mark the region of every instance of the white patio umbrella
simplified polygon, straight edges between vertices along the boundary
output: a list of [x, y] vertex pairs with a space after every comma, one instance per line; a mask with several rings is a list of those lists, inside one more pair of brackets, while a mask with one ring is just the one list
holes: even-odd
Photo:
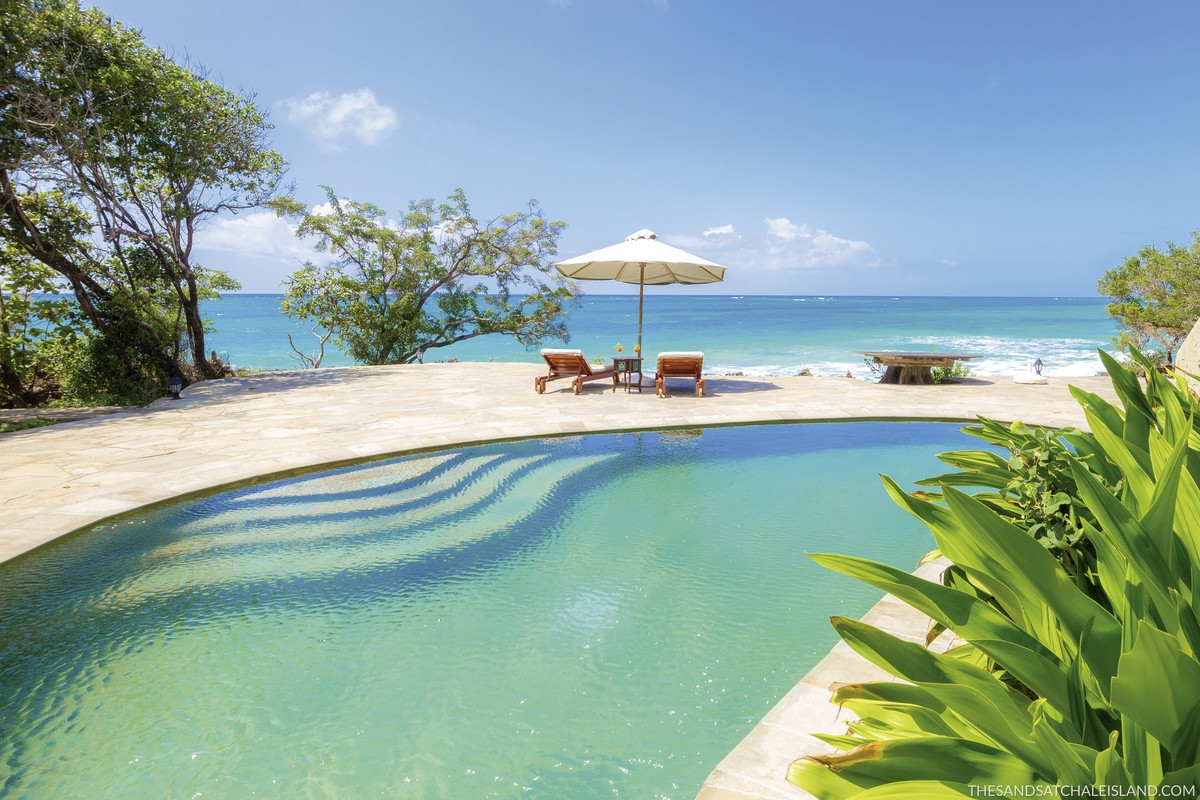
[[610, 280], [639, 285], [638, 352], [641, 352], [644, 291], [645, 285], [684, 284], [704, 284], [722, 281], [726, 267], [658, 241], [655, 233], [646, 228], [629, 235], [623, 242], [557, 263], [556, 268], [565, 277], [580, 280]]

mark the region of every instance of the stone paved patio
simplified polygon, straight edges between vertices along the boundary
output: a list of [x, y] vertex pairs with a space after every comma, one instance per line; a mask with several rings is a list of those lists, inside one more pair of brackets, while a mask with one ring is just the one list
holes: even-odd
[[[710, 378], [708, 398], [696, 398], [682, 385], [668, 398], [656, 398], [653, 391], [614, 394], [600, 381], [586, 384], [583, 395], [572, 396], [567, 380], [552, 383], [544, 396], [533, 393], [533, 378], [542, 371], [534, 364], [455, 363], [385, 367], [360, 367], [266, 373], [193, 385], [177, 400], [164, 399], [142, 408], [0, 436], [0, 561], [10, 559], [67, 533], [140, 506], [261, 477], [400, 452], [507, 438], [648, 428], [810, 420], [905, 419], [973, 420], [976, 415], [1053, 426], [1084, 425], [1081, 411], [1061, 378], [1043, 386], [1014, 384], [1008, 377], [934, 386], [881, 385], [840, 378]], [[835, 649], [836, 661], [814, 669], [714, 772], [699, 796], [705, 800], [805, 796], [783, 780], [788, 762], [819, 744], [806, 733], [838, 724], [827, 696], [831, 675], [842, 681], [861, 679], [870, 665]], [[896, 629], [920, 627], [920, 620], [883, 602], [876, 610]], [[1072, 383], [1111, 399], [1111, 384], [1103, 377], [1071, 379]]]

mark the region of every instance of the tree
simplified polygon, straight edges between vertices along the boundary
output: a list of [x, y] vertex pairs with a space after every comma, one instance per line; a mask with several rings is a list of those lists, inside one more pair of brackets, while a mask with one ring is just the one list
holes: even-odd
[[280, 212], [301, 216], [297, 236], [315, 238], [317, 250], [331, 254], [333, 261], [326, 266], [308, 262], [288, 279], [283, 309], [287, 314], [333, 332], [335, 342], [360, 364], [389, 364], [418, 362], [427, 351], [489, 333], [509, 335], [529, 347], [548, 337], [567, 339], [569, 334], [562, 318], [567, 304], [575, 298], [574, 286], [554, 273], [551, 258], [557, 251], [557, 238], [565, 223], [547, 221], [533, 200], [526, 210], [481, 223], [473, 217], [461, 188], [439, 205], [428, 199], [412, 203], [400, 222], [389, 221], [380, 207], [339, 198], [327, 187], [329, 205], [308, 213], [295, 201], [276, 203]]
[[1172, 362], [1176, 351], [1200, 316], [1200, 230], [1194, 232], [1191, 246], [1184, 248], [1168, 242], [1166, 253], [1149, 246], [1142, 249], [1138, 256], [1129, 257], [1120, 267], [1107, 271], [1098, 284], [1100, 292], [1114, 299], [1105, 309], [1120, 321], [1123, 330], [1115, 341], [1126, 350], [1131, 346], [1142, 349], [1151, 341], [1161, 346], [1166, 362]]
[[[221, 369], [206, 358], [205, 325], [198, 306], [208, 292], [237, 285], [220, 273], [207, 271], [191, 259], [195, 232], [212, 216], [260, 206], [280, 193], [285, 162], [266, 142], [270, 125], [251, 99], [209, 81], [202, 70], [179, 64], [97, 9], [81, 10], [78, 0], [10, 0], [0, 7], [0, 26], [6, 31], [0, 49], [0, 100], [5, 110], [0, 126], [0, 236], [59, 274], [73, 290], [81, 312], [133, 375], [147, 362], [159, 373], [212, 378]], [[147, 298], [156, 298], [159, 317], [178, 312], [177, 332], [164, 337], [162, 327], [144, 315]]]
[[10, 243], [0, 243], [0, 407], [23, 407], [36, 404], [49, 396], [49, 364], [53, 342], [73, 338], [73, 307], [59, 293], [60, 289], [54, 272]]

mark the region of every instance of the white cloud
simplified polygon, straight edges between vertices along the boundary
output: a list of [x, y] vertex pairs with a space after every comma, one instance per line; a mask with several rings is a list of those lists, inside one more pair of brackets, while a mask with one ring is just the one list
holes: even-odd
[[801, 270], [863, 268], [878, 267], [881, 262], [872, 246], [867, 242], [840, 237], [827, 231], [796, 223], [784, 217], [774, 218], [764, 218], [765, 231], [755, 234], [738, 234], [732, 224], [710, 227], [701, 234], [673, 234], [662, 238], [672, 244], [728, 266], [751, 270], [760, 275], [767, 271], [782, 273]]
[[266, 211], [257, 211], [234, 217], [221, 218], [196, 233], [196, 248], [202, 250], [233, 253], [246, 256], [271, 259], [292, 264], [308, 260], [318, 261], [326, 257], [295, 236], [295, 227], [272, 212]]
[[765, 218], [767, 233], [762, 262], [763, 266], [782, 269], [797, 268], [803, 269], [816, 268], [878, 266], [874, 249], [865, 241], [846, 239], [820, 229], [814, 229], [806, 224], [797, 225], [786, 218]]
[[346, 139], [353, 138], [365, 145], [376, 145], [401, 123], [394, 109], [379, 102], [372, 89], [364, 88], [334, 96], [324, 91], [317, 91], [302, 99], [288, 98], [281, 101], [279, 105], [285, 111], [288, 123], [305, 127], [309, 134], [326, 150], [344, 150]]
[[[314, 216], [329, 216], [333, 214], [333, 207], [332, 203], [326, 202], [312, 206], [311, 213]], [[338, 203], [341, 208], [345, 209], [353, 202], [346, 198], [338, 198]]]
[[767, 230], [769, 235], [788, 241], [798, 238], [801, 234], [802, 230], [801, 226], [796, 225], [786, 218], [766, 218], [764, 221], [767, 226]]

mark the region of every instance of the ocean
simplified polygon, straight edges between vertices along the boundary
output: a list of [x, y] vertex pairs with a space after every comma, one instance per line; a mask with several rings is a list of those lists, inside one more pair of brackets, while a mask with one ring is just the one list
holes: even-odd
[[[707, 374], [793, 375], [806, 368], [816, 375], [852, 375], [866, 380], [871, 374], [858, 350], [912, 350], [977, 353], [983, 357], [969, 363], [973, 375], [988, 376], [1026, 372], [1032, 359], [1041, 358], [1045, 374], [1063, 376], [1093, 375], [1103, 369], [1096, 349], [1110, 349], [1118, 325], [1105, 312], [1106, 298], [1040, 298], [691, 295], [664, 291], [646, 295], [642, 345], [648, 358], [667, 350], [702, 350]], [[289, 347], [288, 332], [305, 351], [316, 351], [316, 340], [307, 327], [295, 324], [280, 312], [280, 295], [232, 294], [202, 306], [215, 328], [207, 344], [238, 369], [287, 369], [301, 366]], [[586, 294], [569, 314], [570, 342], [546, 341], [542, 347], [580, 347], [589, 358], [614, 356], [618, 342], [629, 355], [637, 339], [637, 296]], [[428, 352], [425, 360], [540, 362], [537, 347], [529, 351], [510, 337], [489, 335]], [[350, 365], [354, 361], [329, 343], [322, 366]]]

